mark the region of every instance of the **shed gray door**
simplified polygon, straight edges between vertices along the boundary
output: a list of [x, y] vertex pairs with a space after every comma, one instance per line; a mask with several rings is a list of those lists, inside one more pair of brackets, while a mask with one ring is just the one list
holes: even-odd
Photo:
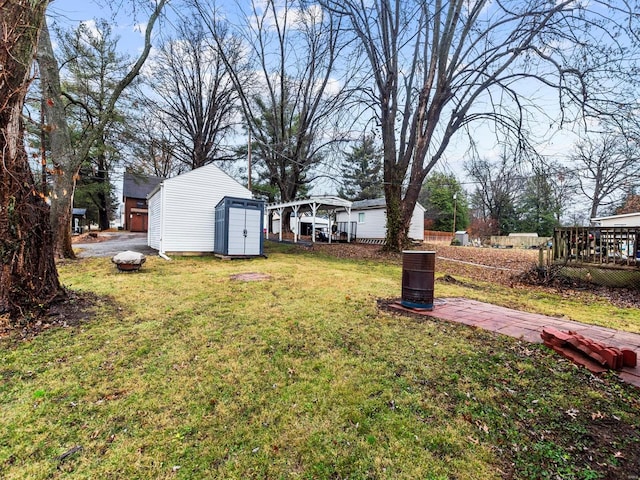
[[260, 241], [262, 232], [260, 230], [260, 211], [256, 210], [237, 208], [229, 208], [229, 222], [228, 255], [260, 255]]

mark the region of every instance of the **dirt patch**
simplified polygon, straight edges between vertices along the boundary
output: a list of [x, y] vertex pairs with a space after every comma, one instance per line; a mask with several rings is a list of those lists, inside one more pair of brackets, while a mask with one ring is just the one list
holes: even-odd
[[95, 243], [102, 242], [110, 240], [110, 237], [102, 235], [97, 232], [88, 232], [78, 235], [74, 235], [71, 240], [72, 244], [78, 244]]
[[238, 281], [250, 282], [255, 281], [261, 281], [268, 280], [271, 278], [269, 275], [260, 273], [252, 272], [245, 273], [230, 275], [230, 279]]
[[68, 291], [67, 299], [52, 304], [47, 311], [42, 312], [38, 317], [28, 320], [23, 320], [19, 325], [11, 327], [8, 322], [0, 320], [0, 338], [9, 338], [15, 340], [28, 340], [51, 328], [58, 327], [75, 327], [92, 318], [97, 307], [107, 305], [111, 306], [115, 312], [119, 309], [114, 300], [108, 297], [99, 296], [90, 292], [82, 292]]

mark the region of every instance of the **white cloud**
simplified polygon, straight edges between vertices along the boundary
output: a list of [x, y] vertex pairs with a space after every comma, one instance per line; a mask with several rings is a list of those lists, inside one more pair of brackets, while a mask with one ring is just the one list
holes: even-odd
[[84, 29], [84, 30], [91, 38], [100, 39], [102, 38], [102, 34], [97, 27], [95, 20], [91, 19], [80, 22], [80, 24]]
[[139, 33], [142, 35], [144, 35], [145, 31], [146, 31], [147, 25], [146, 23], [140, 23], [133, 25], [133, 29], [132, 27], [133, 32]]

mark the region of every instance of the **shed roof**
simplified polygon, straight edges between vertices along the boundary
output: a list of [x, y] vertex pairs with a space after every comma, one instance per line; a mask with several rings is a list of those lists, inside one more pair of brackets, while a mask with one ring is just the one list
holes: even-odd
[[149, 176], [127, 172], [124, 174], [123, 189], [123, 198], [133, 198], [146, 199], [147, 195], [161, 182], [165, 179], [163, 177]]

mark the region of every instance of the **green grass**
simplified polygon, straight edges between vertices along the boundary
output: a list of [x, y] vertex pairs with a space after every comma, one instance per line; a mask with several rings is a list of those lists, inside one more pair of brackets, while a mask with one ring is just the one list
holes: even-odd
[[[639, 393], [610, 375], [598, 380], [541, 347], [444, 322], [409, 318], [377, 311], [376, 299], [399, 297], [401, 266], [389, 263], [343, 260], [271, 245], [268, 259], [226, 262], [213, 258], [150, 259], [136, 274], [119, 274], [106, 258], [61, 264], [60, 275], [69, 288], [106, 297], [79, 327], [52, 329], [27, 342], [5, 339], [0, 344], [0, 478], [87, 478], [285, 478], [416, 479], [564, 478], [569, 479], [610, 478], [628, 470], [640, 447]], [[473, 289], [436, 284], [436, 296], [471, 296], [570, 317], [586, 307], [570, 299], [550, 298], [476, 282]], [[637, 327], [640, 314], [597, 304], [608, 316]], [[256, 271], [271, 277], [254, 283], [231, 280], [231, 274]], [[60, 456], [78, 446], [82, 447], [62, 460]]]

